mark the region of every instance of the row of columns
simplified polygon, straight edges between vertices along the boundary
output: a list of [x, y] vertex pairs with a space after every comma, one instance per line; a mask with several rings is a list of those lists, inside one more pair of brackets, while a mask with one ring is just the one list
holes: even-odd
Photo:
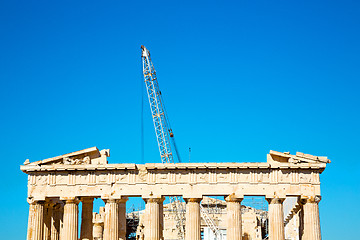
[[[27, 240], [78, 240], [78, 205], [80, 201], [76, 198], [71, 198], [59, 203], [40, 201], [31, 201], [29, 208], [29, 216]], [[105, 199], [105, 206], [104, 240], [126, 240], [126, 204], [127, 198], [119, 199]], [[163, 204], [164, 198], [146, 198], [145, 233], [145, 240], [163, 240]], [[321, 240], [319, 213], [318, 204], [321, 198], [317, 197], [302, 199], [304, 219], [304, 223], [302, 239], [309, 240]], [[232, 194], [225, 198], [227, 205], [227, 240], [242, 240], [242, 233], [241, 203], [243, 199]], [[186, 202], [185, 240], [201, 240], [201, 228], [200, 206], [201, 198], [183, 198]], [[268, 212], [269, 226], [269, 240], [285, 240], [284, 227], [283, 198], [276, 198], [267, 199], [269, 206]], [[80, 236], [80, 240], [93, 240], [93, 198], [82, 198], [82, 220]]]
[[[27, 240], [78, 240], [79, 212], [78, 204], [81, 202], [78, 198], [71, 198], [55, 203], [51, 201], [29, 201], [29, 214], [28, 225]], [[122, 198], [120, 199], [105, 199], [105, 205], [104, 240], [126, 240], [126, 204], [127, 198]], [[81, 198], [82, 206], [82, 218], [80, 236], [80, 240], [93, 240], [93, 198]]]
[[[146, 200], [146, 207], [145, 234], [145, 240], [158, 240], [163, 239], [162, 234], [162, 208], [163, 198], [151, 198]], [[308, 240], [321, 240], [321, 236], [318, 204], [321, 198], [309, 198], [305, 200], [302, 200], [304, 215], [304, 231], [301, 239]], [[242, 240], [242, 229], [241, 206], [242, 199], [232, 195], [225, 198], [227, 205], [227, 240]], [[283, 204], [284, 198], [275, 198], [267, 199], [269, 206], [268, 212], [269, 226], [269, 240], [285, 240], [284, 225], [284, 221]], [[201, 198], [184, 198], [186, 205], [185, 240], [201, 240], [201, 229], [200, 206]]]
[[[317, 197], [312, 197], [301, 199], [300, 202], [303, 212], [303, 230], [301, 234], [300, 239], [309, 240], [321, 240], [320, 218], [319, 213], [319, 208], [318, 204], [321, 199], [318, 195]], [[268, 228], [270, 240], [285, 240], [284, 223], [283, 203], [286, 198], [272, 198], [267, 200], [269, 204], [268, 211], [268, 216], [269, 224]]]

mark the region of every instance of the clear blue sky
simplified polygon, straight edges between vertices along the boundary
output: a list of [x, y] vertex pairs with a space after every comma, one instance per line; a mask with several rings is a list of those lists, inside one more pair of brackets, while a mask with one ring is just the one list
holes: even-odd
[[[151, 52], [166, 105], [182, 156], [186, 159], [188, 146], [192, 148], [192, 162], [228, 162], [265, 161], [269, 149], [329, 156], [332, 162], [322, 175], [321, 226], [324, 240], [358, 239], [360, 189], [358, 181], [360, 133], [359, 93], [360, 87], [360, 2], [355, 0], [329, 1], [81, 1], [4, 1], [0, 2], [0, 94], [1, 110], [0, 139], [2, 172], [1, 176], [0, 231], [3, 239], [25, 240], [28, 209], [26, 198], [26, 175], [18, 169], [26, 158], [34, 161], [94, 146], [111, 149], [110, 163], [141, 162], [140, 146], [141, 98], [142, 90], [140, 45], [144, 44]], [[145, 162], [160, 162], [148, 106], [145, 101]]]

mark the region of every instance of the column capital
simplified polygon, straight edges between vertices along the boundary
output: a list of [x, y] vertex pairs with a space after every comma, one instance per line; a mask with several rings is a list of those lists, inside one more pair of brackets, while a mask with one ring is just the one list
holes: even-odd
[[317, 195], [318, 196], [301, 196], [300, 203], [304, 205], [304, 204], [309, 203], [316, 203], [318, 204], [321, 200], [321, 196]]
[[67, 204], [72, 203], [79, 204], [80, 201], [79, 198], [75, 197], [65, 197], [60, 200], [62, 200]]
[[116, 198], [108, 197], [110, 198], [102, 198], [102, 200], [106, 203], [124, 203], [128, 201], [128, 197], [124, 197]]
[[284, 202], [285, 198], [274, 197], [272, 198], [266, 198], [266, 201], [270, 204], [282, 204]]
[[194, 202], [199, 203], [201, 202], [202, 198], [184, 198], [184, 199], [186, 203], [190, 202]]
[[166, 199], [163, 197], [159, 197], [161, 198], [143, 198], [143, 200], [147, 203], [155, 203], [153, 202], [158, 203], [164, 203], [162, 202]]
[[118, 199], [110, 198], [108, 199], [104, 199], [102, 200], [106, 203], [118, 203]]
[[30, 197], [28, 197], [27, 200], [28, 204], [30, 204], [31, 205], [36, 203], [37, 201]]
[[231, 194], [226, 197], [225, 196], [225, 201], [228, 202], [239, 202], [241, 203], [243, 199], [243, 196], [235, 195], [234, 193], [232, 194]]
[[43, 200], [35, 200], [34, 198], [30, 197], [29, 198], [28, 196], [27, 201], [30, 205], [35, 204], [43, 204], [46, 202]]

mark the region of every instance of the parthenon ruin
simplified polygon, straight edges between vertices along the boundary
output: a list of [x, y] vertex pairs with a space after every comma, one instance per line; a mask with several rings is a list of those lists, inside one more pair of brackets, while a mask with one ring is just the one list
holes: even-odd
[[[287, 198], [296, 198], [294, 206], [302, 211], [298, 240], [320, 240], [321, 236], [318, 204], [321, 198], [320, 189], [320, 175], [331, 161], [324, 157], [319, 157], [301, 153], [292, 154], [272, 151], [267, 156], [267, 162], [247, 163], [180, 163], [108, 164], [109, 150], [100, 150], [94, 147], [44, 160], [33, 162], [26, 160], [20, 169], [28, 175], [28, 191], [29, 213], [27, 240], [79, 240], [93, 240], [93, 225], [95, 221], [93, 211], [93, 202], [96, 197], [105, 201], [103, 240], [126, 240], [126, 202], [131, 197], [142, 197], [146, 203], [144, 221], [144, 240], [157, 240], [164, 239], [163, 233], [164, 227], [163, 201], [166, 196], [182, 196], [186, 203], [185, 240], [201, 240], [200, 203], [205, 196], [224, 196], [226, 203], [226, 240], [242, 240], [242, 223], [241, 202], [245, 196], [264, 196], [268, 203], [268, 231], [270, 240], [285, 240], [285, 222], [292, 220], [284, 214], [283, 202]], [[81, 225], [79, 227], [79, 206], [82, 202]]]

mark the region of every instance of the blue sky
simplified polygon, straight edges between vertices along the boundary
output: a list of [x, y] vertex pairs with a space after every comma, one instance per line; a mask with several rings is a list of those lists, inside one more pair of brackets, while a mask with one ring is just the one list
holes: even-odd
[[[1, 111], [0, 138], [2, 170], [1, 179], [3, 196], [0, 201], [0, 230], [2, 237], [16, 240], [25, 239], [28, 207], [26, 200], [26, 175], [18, 169], [27, 157], [32, 161], [43, 159], [94, 146], [111, 149], [110, 163], [141, 162], [141, 100], [143, 83], [141, 73], [141, 43], [150, 49], [169, 116], [181, 155], [187, 160], [188, 148], [192, 148], [191, 162], [245, 162], [266, 161], [266, 154], [271, 150], [299, 152], [328, 156], [332, 161], [321, 177], [323, 199], [320, 204], [321, 224], [324, 240], [357, 238], [360, 211], [357, 205], [360, 194], [358, 179], [360, 132], [359, 94], [360, 86], [360, 2], [347, 0], [339, 1], [80, 1], [14, 1], [0, 1], [0, 97]], [[145, 100], [144, 118], [145, 162], [156, 162], [160, 160], [148, 105]]]

